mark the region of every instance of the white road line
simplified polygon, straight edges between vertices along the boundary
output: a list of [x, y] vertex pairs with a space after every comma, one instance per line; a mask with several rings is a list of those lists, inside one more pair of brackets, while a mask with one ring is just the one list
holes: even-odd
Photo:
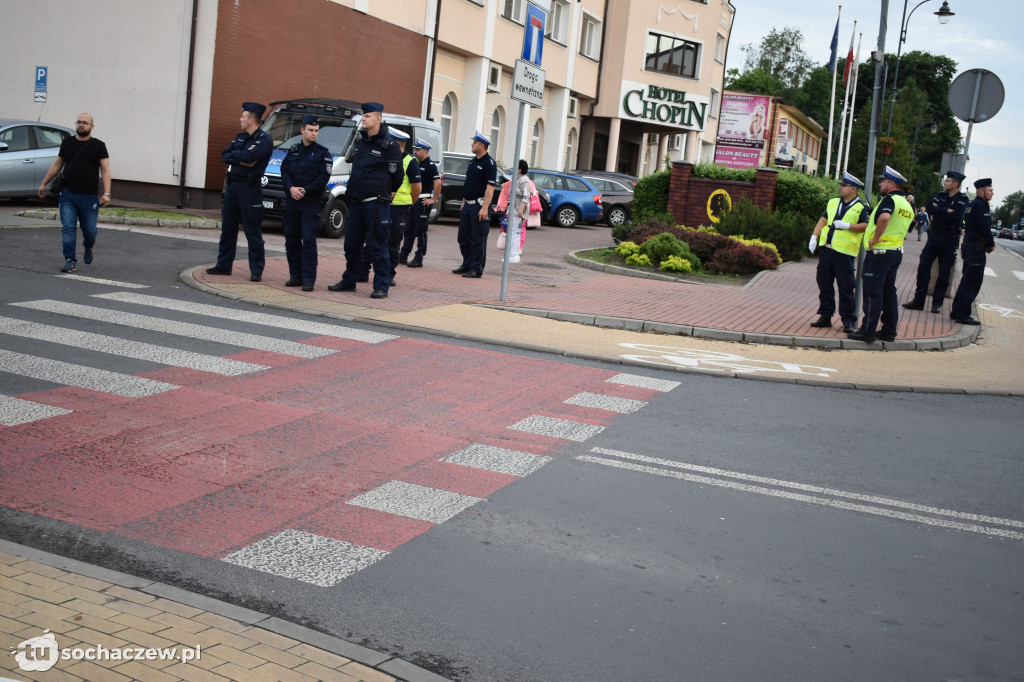
[[66, 409], [24, 400], [10, 396], [0, 394], [0, 425], [7, 426], [14, 426], [73, 412]]
[[392, 481], [349, 500], [347, 504], [366, 508], [439, 524], [448, 520], [481, 500], [480, 498], [400, 481]]
[[644, 401], [622, 398], [586, 392], [582, 392], [564, 401], [567, 404], [587, 407], [624, 414], [632, 413], [637, 411], [648, 403]]
[[264, 313], [234, 309], [206, 304], [194, 303], [172, 299], [127, 292], [94, 295], [98, 298], [143, 305], [206, 316], [305, 332], [315, 335], [330, 336], [372, 343], [378, 343], [399, 338], [395, 335], [349, 328], [338, 325], [277, 316]]
[[133, 398], [142, 397], [178, 388], [172, 384], [64, 362], [50, 359], [37, 357], [0, 349], [0, 372], [7, 372], [64, 385], [69, 385]]
[[329, 587], [387, 556], [389, 552], [295, 530], [289, 529], [248, 546], [222, 558], [224, 562], [324, 587]]
[[1020, 280], [1024, 280], [1024, 272], [1018, 271], [1012, 271], [1013, 275], [1018, 279]]
[[1024, 521], [1020, 521], [943, 509], [921, 505], [883, 497], [871, 496], [811, 485], [792, 482], [669, 460], [656, 458], [603, 448], [595, 447], [591, 451], [600, 454], [654, 464], [771, 485], [850, 499], [876, 504], [908, 509], [914, 511], [985, 523], [1024, 528]]
[[124, 288], [133, 288], [138, 289], [150, 287], [147, 285], [139, 284], [101, 278], [98, 278], [68, 273], [54, 275], [56, 277], [112, 286]]
[[668, 380], [655, 379], [643, 376], [625, 373], [620, 373], [606, 380], [608, 382], [637, 387], [645, 388], [662, 392], [668, 392], [679, 386], [681, 382]]
[[997, 277], [997, 275], [993, 268], [989, 267], [985, 267], [984, 275], [986, 276], [993, 277]]
[[65, 345], [88, 350], [148, 361], [165, 365], [178, 366], [228, 376], [235, 376], [268, 369], [267, 366], [239, 361], [162, 346], [77, 330], [30, 322], [0, 316], [0, 333]]
[[314, 358], [336, 353], [336, 350], [262, 336], [135, 314], [114, 310], [50, 300], [10, 303], [14, 306], [138, 328], [191, 338], [279, 353], [306, 358]]
[[604, 430], [604, 426], [591, 425], [578, 422], [540, 415], [532, 415], [512, 425], [508, 428], [520, 431], [578, 442], [583, 442]]
[[445, 462], [522, 477], [534, 472], [545, 464], [551, 461], [551, 457], [544, 456], [477, 443], [474, 443], [441, 460]]

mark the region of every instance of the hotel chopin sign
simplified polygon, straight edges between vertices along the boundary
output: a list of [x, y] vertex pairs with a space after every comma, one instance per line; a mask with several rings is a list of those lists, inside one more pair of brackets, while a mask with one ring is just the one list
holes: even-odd
[[619, 117], [626, 119], [646, 120], [658, 124], [693, 130], [703, 130], [709, 104], [708, 98], [678, 90], [633, 82], [623, 81]]

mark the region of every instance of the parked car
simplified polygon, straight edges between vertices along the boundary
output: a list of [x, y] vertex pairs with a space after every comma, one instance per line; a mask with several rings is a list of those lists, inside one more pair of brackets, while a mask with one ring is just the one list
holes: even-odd
[[[473, 155], [468, 153], [446, 152], [444, 158], [444, 165], [442, 169], [443, 185], [442, 191], [443, 201], [442, 215], [458, 217], [464, 195], [464, 185], [466, 170]], [[498, 186], [493, 194], [489, 211], [492, 223], [498, 223], [499, 217], [494, 213], [502, 185], [511, 179], [511, 171], [499, 169], [497, 173]], [[547, 191], [538, 188], [538, 192], [542, 206], [542, 216], [548, 215], [550, 208], [550, 198]]]
[[540, 169], [531, 170], [528, 174], [539, 190], [547, 190], [550, 200], [548, 218], [552, 223], [562, 227], [573, 227], [579, 222], [593, 224], [601, 220], [603, 216], [602, 194], [584, 178], [565, 173]]
[[37, 190], [50, 167], [58, 155], [60, 145], [65, 138], [76, 135], [73, 130], [59, 125], [23, 120], [0, 118], [0, 196], [16, 198], [36, 196]]
[[572, 174], [584, 178], [601, 192], [605, 221], [610, 226], [620, 225], [630, 221], [633, 213], [633, 190], [635, 182], [631, 184], [619, 174], [598, 174], [587, 171], [572, 171]]
[[998, 236], [1002, 238], [1014, 239], [1014, 232], [1010, 227], [1005, 227], [1000, 229]]
[[1014, 231], [1014, 239], [1024, 241], [1024, 228], [1019, 228]]
[[625, 185], [631, 189], [635, 189], [639, 179], [638, 177], [630, 174], [609, 171], [595, 170], [587, 170], [577, 169], [574, 174], [599, 177], [603, 177], [617, 181]]

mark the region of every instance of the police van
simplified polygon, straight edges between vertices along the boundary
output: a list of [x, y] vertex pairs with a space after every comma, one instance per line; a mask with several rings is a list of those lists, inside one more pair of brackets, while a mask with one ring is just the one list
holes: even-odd
[[[321, 234], [326, 237], [339, 238], [345, 234], [349, 213], [345, 190], [351, 167], [344, 159], [345, 152], [362, 116], [360, 104], [353, 101], [313, 98], [271, 102], [272, 111], [261, 127], [272, 137], [274, 150], [262, 180], [264, 215], [279, 218], [283, 216], [285, 195], [280, 175], [282, 162], [291, 146], [301, 142], [300, 126], [303, 115], [310, 114], [317, 116], [320, 127], [317, 141], [328, 148], [334, 158], [334, 163], [323, 201]], [[384, 113], [384, 124], [407, 132], [411, 139], [421, 138], [431, 145], [430, 157], [440, 168], [443, 161], [441, 125], [424, 119]], [[438, 201], [431, 213], [430, 222], [436, 221]]]

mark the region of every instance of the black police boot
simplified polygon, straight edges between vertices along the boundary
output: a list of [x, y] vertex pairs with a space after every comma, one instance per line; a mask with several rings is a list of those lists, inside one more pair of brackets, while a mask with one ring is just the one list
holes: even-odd
[[930, 308], [930, 312], [934, 314], [938, 314], [941, 313], [941, 308], [942, 308], [941, 304], [935, 304]]
[[810, 324], [811, 327], [820, 328], [828, 328], [832, 326], [831, 319], [829, 316], [821, 315], [818, 319], [811, 323]]
[[407, 263], [407, 266], [411, 268], [419, 268], [423, 267], [423, 263], [421, 257], [415, 257]]
[[852, 340], [862, 341], [869, 344], [876, 341], [876, 336], [867, 336], [863, 330], [858, 330], [847, 334], [847, 337]]
[[924, 302], [919, 303], [912, 301], [902, 304], [902, 307], [909, 310], [924, 310]]
[[398, 263], [404, 265], [408, 264], [408, 254], [401, 254]]
[[346, 284], [342, 281], [337, 282], [337, 283], [329, 285], [328, 288], [329, 291], [347, 291], [351, 292], [356, 290], [355, 284]]

